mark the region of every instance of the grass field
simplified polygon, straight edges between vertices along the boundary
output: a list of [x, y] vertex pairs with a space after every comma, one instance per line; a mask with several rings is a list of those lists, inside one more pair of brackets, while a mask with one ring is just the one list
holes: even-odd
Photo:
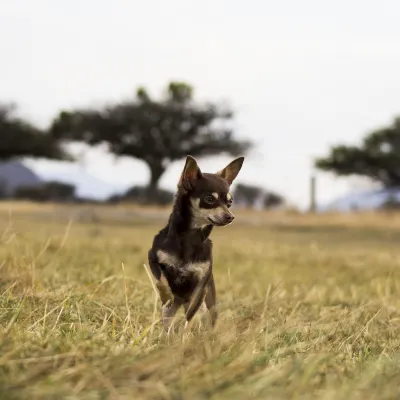
[[160, 306], [143, 265], [153, 236], [165, 222], [165, 212], [99, 207], [94, 209], [38, 207], [25, 204], [2, 204], [0, 208], [0, 399], [221, 399], [398, 399], [400, 395], [400, 231], [399, 215], [361, 215], [317, 217], [238, 213], [233, 226], [216, 229], [213, 234], [215, 278], [218, 292], [219, 322], [214, 332], [194, 324], [192, 333], [182, 337], [183, 313], [179, 317], [174, 332], [167, 338], [159, 322]]

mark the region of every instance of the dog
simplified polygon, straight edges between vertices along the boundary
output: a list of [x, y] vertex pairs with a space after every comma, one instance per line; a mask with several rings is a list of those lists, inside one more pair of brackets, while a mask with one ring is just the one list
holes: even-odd
[[174, 317], [182, 305], [186, 315], [186, 327], [200, 308], [208, 311], [213, 328], [217, 320], [216, 301], [216, 291], [213, 273], [212, 242], [209, 237], [214, 227], [227, 226], [233, 222], [234, 216], [229, 209], [234, 201], [229, 189], [241, 169], [244, 161], [244, 157], [240, 157], [234, 160], [221, 170], [214, 174], [201, 172], [196, 160], [191, 156], [187, 156], [183, 170], [177, 186], [172, 212], [169, 217], [168, 223], [154, 238], [152, 246], [148, 253], [148, 259], [151, 271], [156, 281], [156, 286], [159, 292], [162, 305], [161, 316], [164, 329], [168, 332]]

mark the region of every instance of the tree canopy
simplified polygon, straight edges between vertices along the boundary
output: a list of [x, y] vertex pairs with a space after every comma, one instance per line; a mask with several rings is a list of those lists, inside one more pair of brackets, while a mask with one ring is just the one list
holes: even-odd
[[45, 158], [52, 159], [71, 159], [69, 155], [63, 150], [56, 139], [47, 133], [34, 126], [34, 125], [15, 115], [15, 108], [11, 105], [0, 104], [0, 161], [23, 157]]
[[225, 125], [234, 117], [232, 111], [211, 103], [203, 104], [196, 103], [193, 98], [193, 88], [188, 84], [181, 82], [172, 82], [168, 85], [165, 95], [157, 101], [151, 97], [145, 88], [139, 88], [134, 98], [104, 107], [64, 111], [54, 120], [50, 130], [54, 138], [59, 139], [84, 142], [90, 145], [106, 143], [110, 152], [118, 156], [128, 156], [141, 160], [147, 164], [150, 172], [149, 188], [156, 188], [161, 177], [171, 162], [181, 159], [188, 155], [196, 157], [224, 154], [235, 156], [245, 153], [251, 146], [250, 142], [235, 139], [232, 128]]
[[348, 146], [342, 145], [334, 146], [326, 158], [320, 158], [315, 161], [316, 168], [326, 171], [330, 171], [340, 176], [357, 175], [367, 177], [382, 184], [386, 188], [400, 187], [400, 117], [394, 120], [391, 126], [381, 129], [372, 132], [365, 137], [360, 146]]
[[263, 188], [259, 186], [252, 185], [239, 183], [235, 188], [234, 195], [235, 203], [248, 207], [253, 208], [259, 206], [266, 208], [272, 208], [282, 206], [285, 202], [285, 198], [281, 195], [272, 191]]

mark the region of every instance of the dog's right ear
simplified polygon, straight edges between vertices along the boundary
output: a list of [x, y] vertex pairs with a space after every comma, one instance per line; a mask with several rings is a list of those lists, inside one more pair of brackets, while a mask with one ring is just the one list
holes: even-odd
[[196, 160], [191, 156], [187, 156], [185, 165], [178, 184], [178, 188], [182, 188], [186, 191], [190, 191], [193, 187], [196, 181], [202, 177], [201, 169], [199, 168]]

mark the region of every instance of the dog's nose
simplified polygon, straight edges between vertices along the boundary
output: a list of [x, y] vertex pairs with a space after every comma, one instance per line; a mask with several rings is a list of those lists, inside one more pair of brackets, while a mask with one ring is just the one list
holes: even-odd
[[229, 213], [226, 213], [224, 217], [225, 221], [228, 223], [232, 222], [234, 219], [235, 218], [233, 214]]

